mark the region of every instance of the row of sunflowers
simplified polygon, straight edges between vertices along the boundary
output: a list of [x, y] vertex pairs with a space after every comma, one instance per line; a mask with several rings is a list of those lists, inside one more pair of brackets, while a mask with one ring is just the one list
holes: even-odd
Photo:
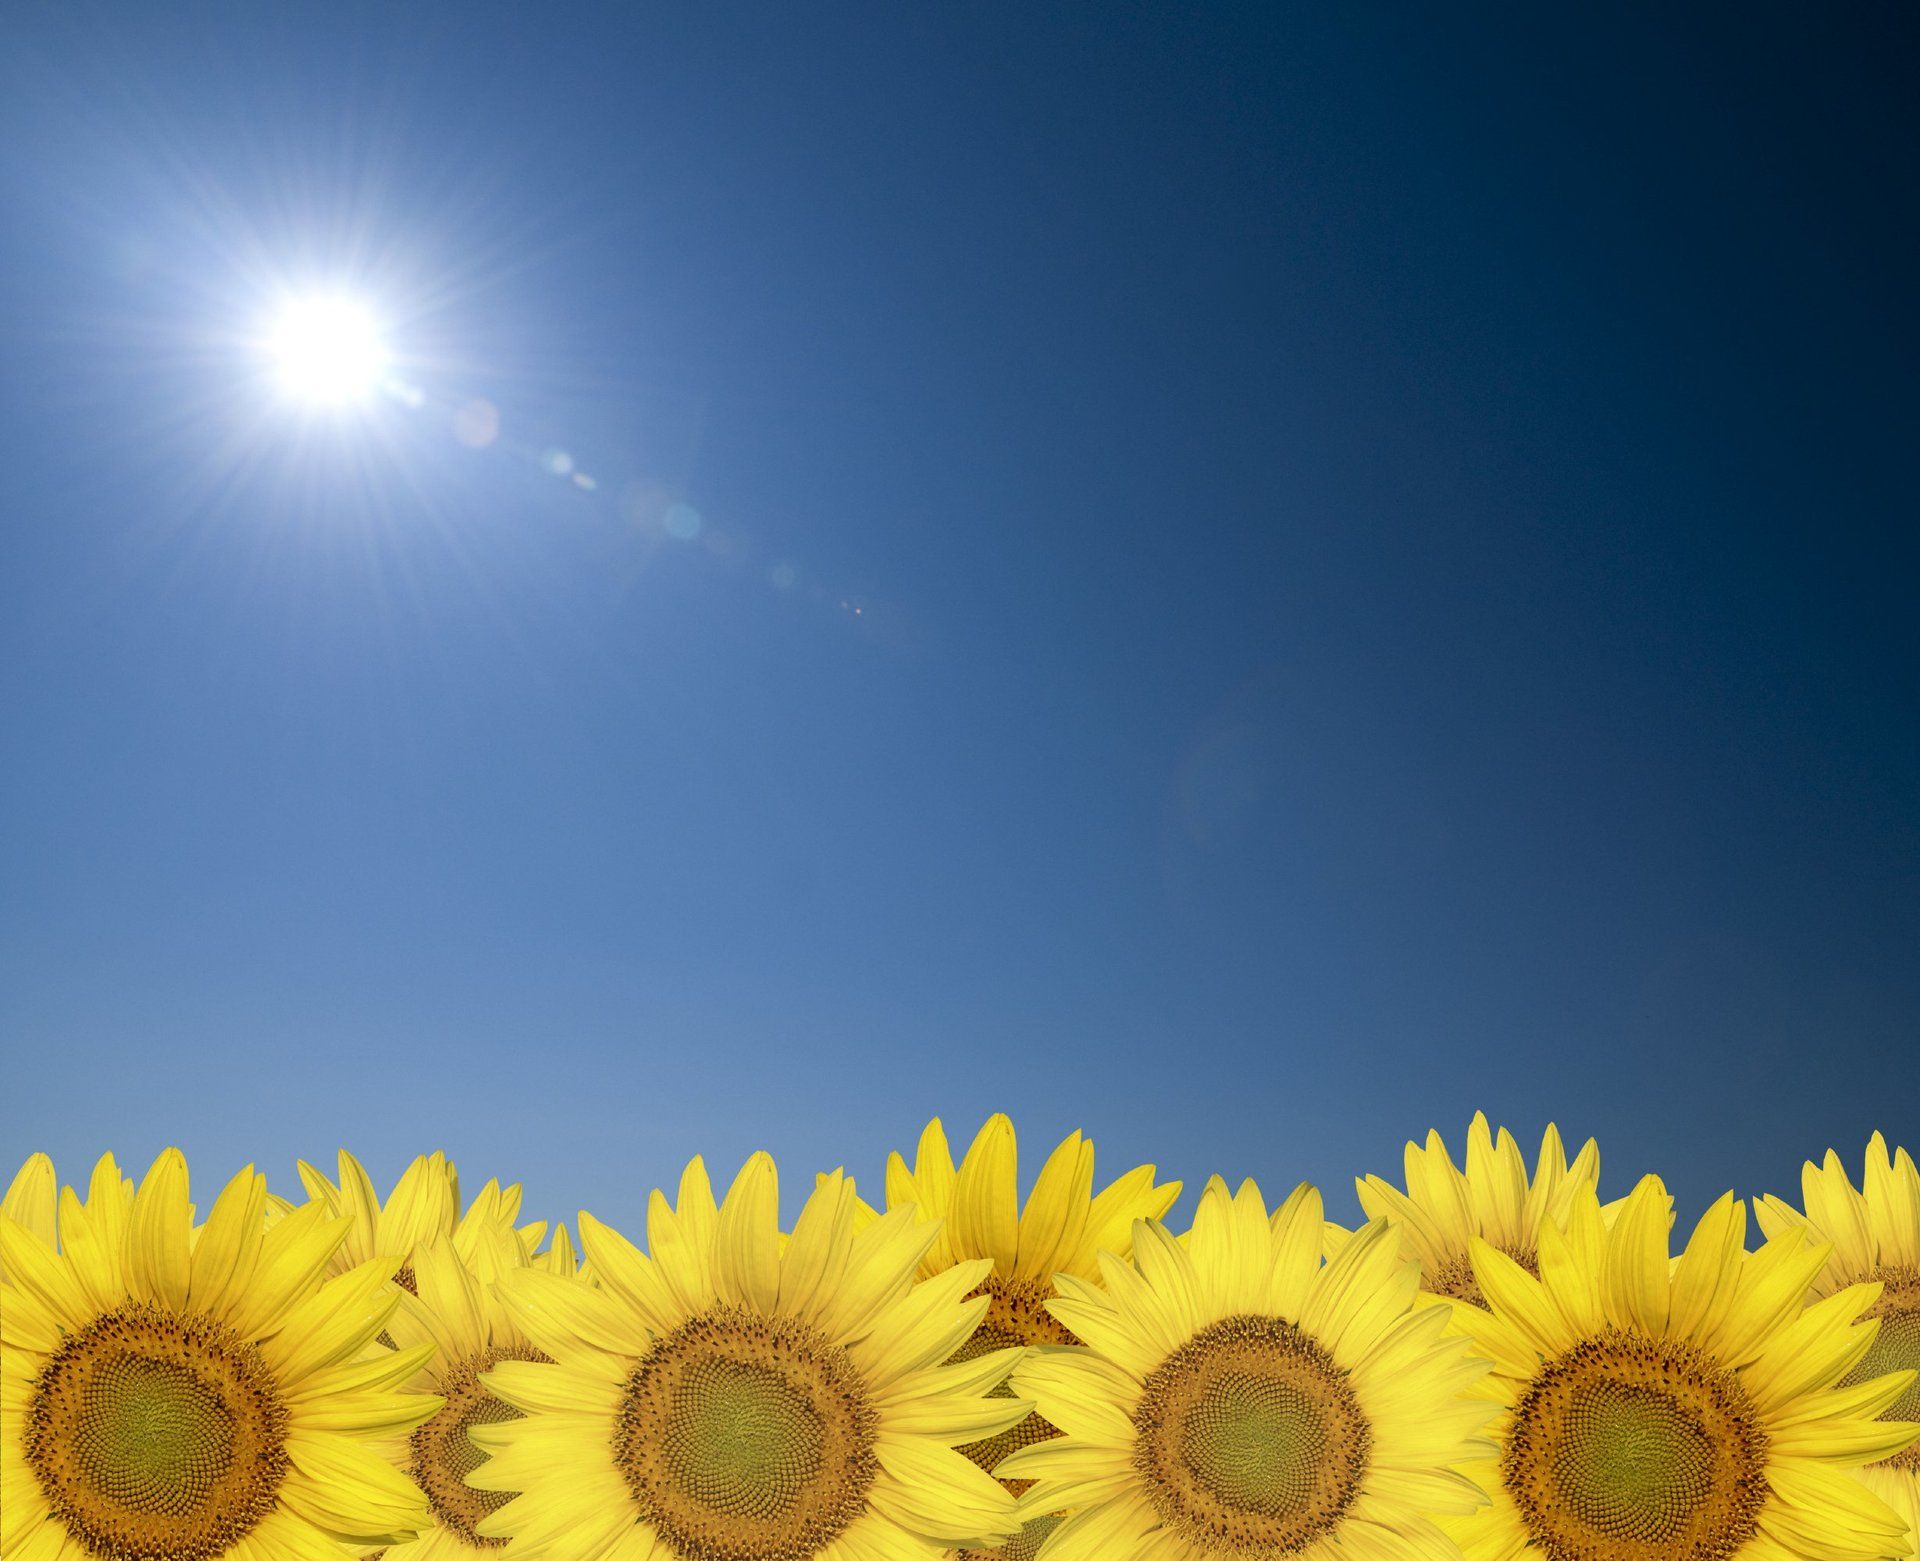
[[1512, 1135], [1475, 1118], [1458, 1166], [1438, 1134], [1407, 1147], [1403, 1178], [1364, 1177], [1360, 1229], [1335, 1226], [1305, 1183], [1271, 1208], [1256, 1185], [1209, 1182], [1185, 1231], [1165, 1223], [1182, 1189], [1141, 1165], [1096, 1190], [1093, 1144], [1077, 1132], [1051, 1151], [1021, 1207], [1014, 1126], [995, 1116], [956, 1165], [939, 1122], [887, 1167], [881, 1208], [840, 1171], [818, 1177], [787, 1230], [773, 1161], [756, 1154], [718, 1197], [700, 1160], [647, 1207], [644, 1245], [582, 1212], [577, 1233], [521, 1220], [519, 1188], [491, 1182], [468, 1200], [444, 1155], [416, 1159], [386, 1199], [344, 1151], [335, 1179], [302, 1162], [303, 1202], [279, 1200], [251, 1167], [227, 1182], [201, 1220], [181, 1153], [168, 1150], [135, 1184], [108, 1155], [81, 1192], [35, 1154], [12, 1181], [0, 1217], [0, 1550], [6, 1561], [458, 1561], [496, 1551], [531, 1561], [1203, 1561], [1519, 1561], [1879, 1561], [1920, 1557], [1920, 1179], [1911, 1156], [1873, 1137], [1857, 1187], [1837, 1154], [1806, 1166], [1800, 1198], [1753, 1201], [1722, 1197], [1682, 1240], [1657, 1177], [1603, 1206], [1593, 1142], [1571, 1159], [1551, 1127], [1530, 1172]]

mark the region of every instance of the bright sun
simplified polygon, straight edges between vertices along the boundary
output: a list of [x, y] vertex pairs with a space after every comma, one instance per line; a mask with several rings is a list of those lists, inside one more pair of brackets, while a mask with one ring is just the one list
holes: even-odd
[[332, 295], [301, 298], [287, 305], [272, 326], [267, 345], [284, 390], [302, 402], [336, 406], [363, 400], [381, 384], [390, 358], [376, 321], [367, 306], [349, 297]]

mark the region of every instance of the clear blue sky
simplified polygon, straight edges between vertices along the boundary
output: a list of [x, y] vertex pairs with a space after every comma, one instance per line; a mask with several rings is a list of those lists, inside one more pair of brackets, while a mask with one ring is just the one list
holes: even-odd
[[[71, 1174], [109, 1145], [134, 1162], [179, 1141], [209, 1183], [251, 1158], [289, 1188], [292, 1159], [355, 1145], [384, 1180], [417, 1148], [527, 1183], [531, 1207], [627, 1220], [690, 1153], [877, 1172], [935, 1111], [965, 1130], [1005, 1106], [1033, 1147], [1083, 1125], [1108, 1166], [1322, 1181], [1345, 1212], [1355, 1171], [1395, 1168], [1404, 1138], [1482, 1108], [1534, 1138], [1547, 1118], [1602, 1141], [1610, 1188], [1658, 1168], [1690, 1211], [1718, 1191], [1791, 1187], [1802, 1156], [1920, 1129], [1920, 721], [1916, 721], [1916, 22], [1905, 7], [1610, 8], [458, 5], [13, 6], [0, 93], [0, 1017], [6, 1159], [45, 1146]], [[272, 403], [248, 338], [276, 286], [360, 285], [383, 312], [411, 394], [329, 422]], [[598, 483], [590, 493], [547, 469], [557, 450]]]

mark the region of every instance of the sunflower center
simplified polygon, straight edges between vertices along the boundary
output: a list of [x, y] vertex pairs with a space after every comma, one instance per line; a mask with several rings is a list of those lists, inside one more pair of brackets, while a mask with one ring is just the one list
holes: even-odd
[[[1464, 1252], [1452, 1256], [1431, 1268], [1423, 1277], [1423, 1286], [1429, 1293], [1463, 1301], [1485, 1310], [1487, 1305], [1473, 1269], [1470, 1255]], [[1539, 1277], [1537, 1252], [1533, 1248], [1501, 1247], [1502, 1251], [1535, 1278]]]
[[1138, 1433], [1133, 1461], [1163, 1522], [1190, 1543], [1208, 1549], [1253, 1554], [1296, 1551], [1335, 1531], [1358, 1491], [1369, 1461], [1371, 1432], [1348, 1377], [1319, 1343], [1290, 1322], [1272, 1318], [1236, 1315], [1207, 1327], [1168, 1357], [1146, 1380], [1134, 1421]]
[[[1078, 1344], [1078, 1340], [1046, 1310], [1046, 1302], [1055, 1296], [1051, 1284], [1008, 1279], [996, 1273], [990, 1275], [968, 1298], [986, 1296], [989, 1304], [980, 1326], [952, 1357], [953, 1362], [969, 1361], [1008, 1347]], [[1012, 1428], [984, 1440], [962, 1446], [957, 1450], [988, 1472], [1015, 1450], [1058, 1436], [1058, 1430], [1036, 1413]], [[1029, 1479], [1002, 1482], [1017, 1496], [1033, 1484]], [[1004, 1383], [990, 1392], [991, 1397], [1012, 1398], [1016, 1394]]]
[[176, 1314], [141, 1302], [104, 1314], [62, 1341], [34, 1383], [24, 1419], [21, 1449], [55, 1517], [86, 1553], [113, 1561], [150, 1557], [201, 1561], [227, 1552], [270, 1511], [289, 1464], [285, 1447], [289, 1419], [267, 1366], [256, 1348], [212, 1317]]
[[1579, 1344], [1546, 1366], [1521, 1396], [1503, 1456], [1502, 1474], [1532, 1541], [1553, 1561], [1726, 1561], [1753, 1537], [1766, 1496], [1766, 1438], [1756, 1411], [1736, 1379], [1691, 1345], [1610, 1330]]
[[521, 1413], [493, 1396], [484, 1386], [480, 1376], [502, 1360], [545, 1360], [539, 1352], [525, 1347], [490, 1351], [460, 1362], [443, 1373], [436, 1388], [446, 1401], [433, 1417], [415, 1429], [410, 1438], [410, 1474], [426, 1496], [440, 1525], [476, 1548], [503, 1548], [505, 1540], [480, 1536], [477, 1525], [512, 1499], [510, 1493], [475, 1489], [465, 1481], [489, 1457], [469, 1436], [470, 1428], [522, 1418]]
[[865, 1511], [867, 1494], [879, 1468], [875, 1448], [879, 1418], [847, 1353], [800, 1320], [721, 1306], [697, 1316], [658, 1341], [629, 1378], [615, 1423], [612, 1452], [638, 1507], [683, 1561], [801, 1561], [825, 1548]]
[[[1883, 1284], [1883, 1293], [1866, 1315], [1878, 1319], [1881, 1327], [1872, 1347], [1841, 1385], [1850, 1386], [1902, 1369], [1920, 1369], [1920, 1268], [1886, 1267], [1869, 1276]], [[1920, 1381], [1915, 1382], [1880, 1418], [1901, 1421], [1920, 1421]], [[1879, 1462], [1878, 1467], [1920, 1474], [1920, 1443]]]

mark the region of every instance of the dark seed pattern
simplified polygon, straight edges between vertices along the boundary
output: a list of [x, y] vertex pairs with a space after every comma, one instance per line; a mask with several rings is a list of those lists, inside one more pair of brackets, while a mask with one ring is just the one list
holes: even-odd
[[1372, 1433], [1347, 1374], [1318, 1342], [1289, 1321], [1267, 1317], [1235, 1315], [1203, 1329], [1148, 1375], [1137, 1410], [1134, 1464], [1162, 1521], [1191, 1544], [1222, 1554], [1267, 1557], [1296, 1553], [1335, 1531], [1362, 1486], [1371, 1455]]
[[[959, 1363], [1010, 1347], [1078, 1344], [1076, 1337], [1049, 1313], [1045, 1304], [1056, 1295], [1051, 1284], [1005, 1278], [993, 1272], [968, 1298], [988, 1297], [989, 1307], [975, 1333], [950, 1359]], [[1059, 1436], [1060, 1431], [1036, 1412], [1008, 1430], [956, 1449], [989, 1473], [1012, 1452]], [[1027, 1561], [1058, 1519], [1044, 1518], [1029, 1523], [1024, 1533], [998, 1548], [967, 1550], [957, 1553], [968, 1561]], [[1032, 1480], [1010, 1479], [1001, 1482], [1016, 1497], [1031, 1487]], [[1004, 1383], [989, 1394], [994, 1398], [1015, 1398], [1013, 1387]], [[1040, 1538], [1028, 1539], [1039, 1528]]]
[[1056, 1515], [1030, 1519], [1019, 1534], [998, 1548], [986, 1549], [962, 1549], [956, 1552], [956, 1561], [1035, 1561], [1041, 1547], [1064, 1519]]
[[615, 1422], [612, 1451], [640, 1512], [683, 1561], [806, 1561], [863, 1516], [879, 1466], [875, 1448], [880, 1419], [847, 1352], [798, 1319], [721, 1306], [699, 1315], [658, 1340], [630, 1377]]
[[[1422, 1273], [1422, 1285], [1429, 1293], [1467, 1302], [1484, 1310], [1488, 1309], [1474, 1272], [1469, 1254], [1460, 1253]], [[1539, 1275], [1537, 1252], [1533, 1248], [1502, 1247], [1504, 1252], [1536, 1279]]]
[[426, 1496], [439, 1523], [477, 1549], [503, 1549], [507, 1541], [478, 1534], [478, 1524], [512, 1499], [512, 1493], [475, 1489], [466, 1478], [489, 1457], [470, 1439], [471, 1427], [520, 1419], [522, 1413], [493, 1396], [479, 1379], [502, 1360], [546, 1361], [547, 1357], [529, 1346], [495, 1349], [456, 1364], [442, 1374], [436, 1388], [446, 1402], [431, 1418], [413, 1431], [410, 1438], [410, 1474]]
[[[1018, 1346], [1078, 1344], [1078, 1340], [1046, 1310], [1046, 1302], [1054, 1297], [1052, 1285], [1007, 1279], [993, 1273], [968, 1298], [987, 1297], [990, 1305], [974, 1335], [951, 1357], [954, 1362], [968, 1361], [998, 1350]], [[1058, 1430], [1036, 1413], [1007, 1431], [957, 1449], [988, 1472], [1014, 1451], [1059, 1436]], [[1019, 1495], [1033, 1483], [1022, 1479], [1003, 1482], [1012, 1493]], [[1003, 1384], [989, 1396], [1008, 1398], [1016, 1396], [1010, 1386]]]

